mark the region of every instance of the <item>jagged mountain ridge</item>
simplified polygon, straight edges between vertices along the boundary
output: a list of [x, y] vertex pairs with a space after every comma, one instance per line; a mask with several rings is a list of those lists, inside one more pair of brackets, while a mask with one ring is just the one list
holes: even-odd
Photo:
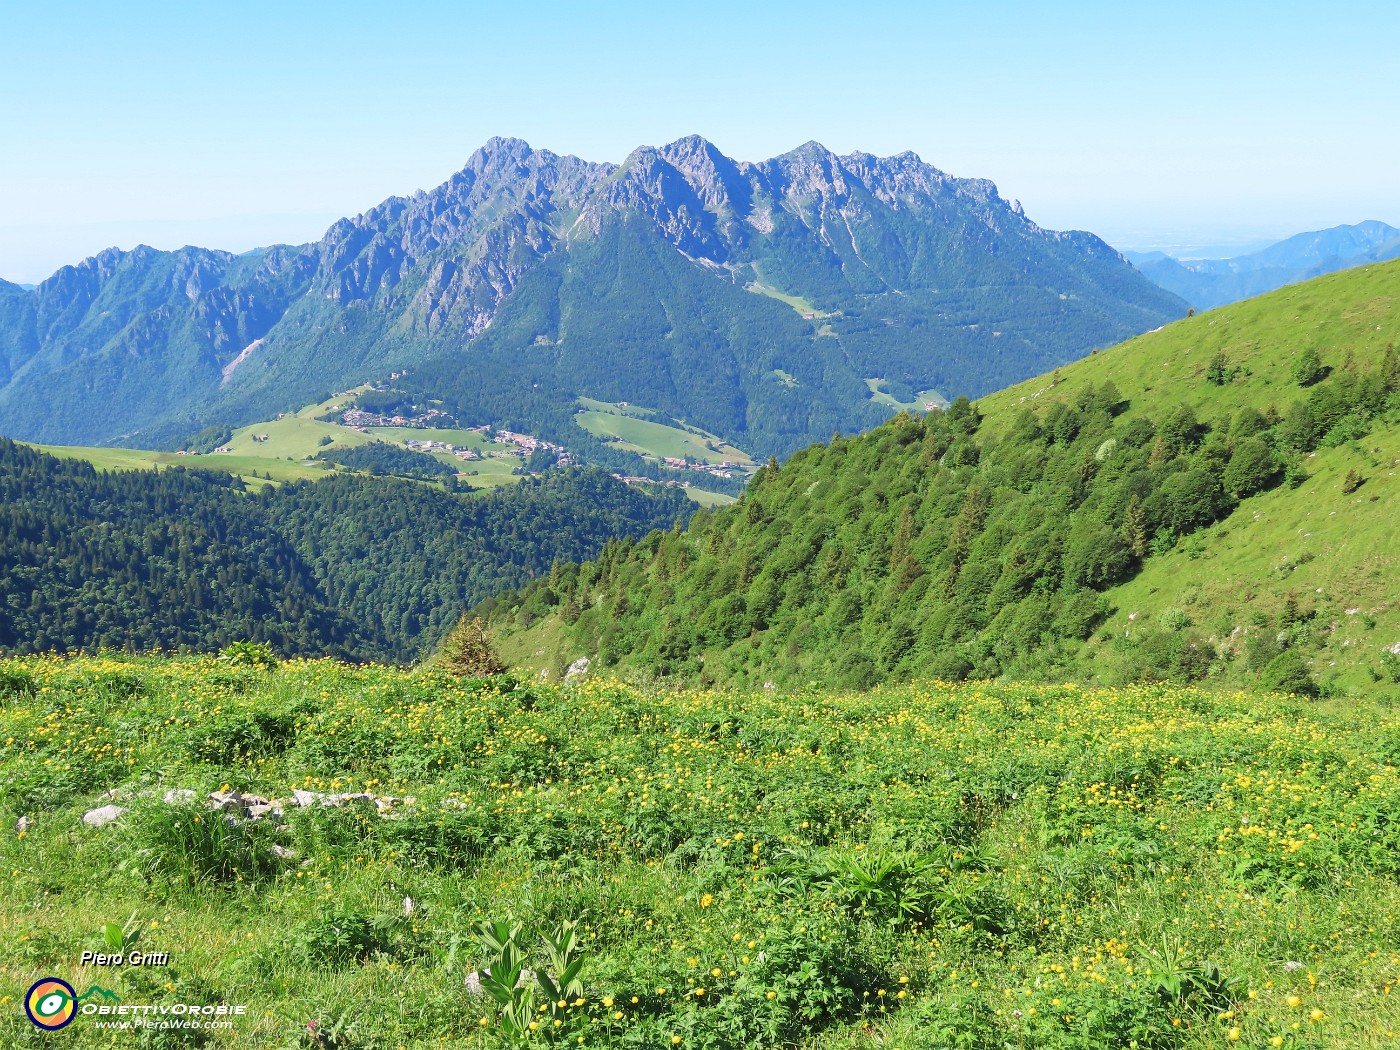
[[[461, 410], [490, 417], [531, 400], [521, 390], [544, 390], [518, 421], [566, 437], [573, 397], [618, 392], [618, 362], [589, 348], [628, 346], [625, 374], [648, 376], [630, 400], [717, 427], [763, 452], [787, 452], [838, 427], [863, 428], [883, 418], [863, 380], [884, 377], [907, 400], [918, 388], [983, 393], [1178, 315], [1183, 304], [1139, 277], [1117, 253], [1091, 234], [1043, 231], [985, 180], [952, 178], [908, 152], [884, 159], [857, 152], [841, 158], [814, 142], [760, 164], [734, 161], [697, 135], [660, 147], [640, 147], [618, 166], [533, 149], [518, 139], [493, 138], [444, 184], [336, 222], [319, 242], [235, 255], [206, 249], [109, 251], [56, 273], [32, 292], [0, 286], [0, 431], [54, 443], [171, 443], [207, 422], [246, 422], [303, 402], [328, 388], [421, 364]], [[598, 316], [597, 287], [577, 300], [547, 296], [579, 266], [625, 285], [605, 316]], [[690, 397], [695, 367], [707, 360], [728, 390]], [[536, 289], [504, 331], [494, 322], [534, 274]], [[684, 310], [711, 313], [710, 335], [676, 333]], [[653, 306], [666, 313], [665, 329], [633, 312]], [[781, 434], [766, 423], [774, 412], [785, 417]], [[687, 307], [667, 298], [683, 285]], [[572, 329], [593, 333], [568, 347]], [[698, 285], [680, 264], [710, 278]]]

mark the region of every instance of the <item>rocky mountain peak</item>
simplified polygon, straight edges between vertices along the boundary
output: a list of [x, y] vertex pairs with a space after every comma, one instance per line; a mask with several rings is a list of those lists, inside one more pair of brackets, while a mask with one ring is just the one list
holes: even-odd
[[472, 153], [468, 160], [466, 167], [475, 170], [484, 170], [492, 164], [513, 163], [523, 163], [535, 152], [529, 144], [522, 139], [510, 137], [493, 136], [481, 147]]

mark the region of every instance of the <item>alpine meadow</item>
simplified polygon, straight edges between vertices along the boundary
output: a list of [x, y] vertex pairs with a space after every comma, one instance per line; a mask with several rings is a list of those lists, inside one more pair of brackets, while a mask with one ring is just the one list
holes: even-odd
[[559, 5], [160, 5], [139, 1], [70, 18], [31, 4], [7, 14], [5, 159], [0, 169], [0, 611], [0, 1048], [303, 1050], [1380, 1050], [1400, 1045], [1400, 248], [1383, 56], [1400, 14], [1276, 3], [1268, 15], [1185, 0], [1171, 20], [1133, 5], [839, 7]]

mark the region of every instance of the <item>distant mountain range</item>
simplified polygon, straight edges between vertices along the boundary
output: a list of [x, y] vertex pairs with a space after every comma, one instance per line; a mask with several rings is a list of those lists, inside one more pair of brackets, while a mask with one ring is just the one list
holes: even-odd
[[984, 394], [1185, 314], [1185, 303], [1138, 274], [1119, 253], [1090, 233], [1044, 231], [986, 180], [952, 178], [911, 154], [837, 156], [815, 142], [759, 164], [732, 161], [704, 139], [692, 136], [659, 148], [640, 147], [620, 166], [558, 156], [515, 139], [491, 139], [447, 183], [337, 222], [319, 242], [236, 255], [204, 248], [111, 250], [57, 272], [33, 291], [0, 281], [0, 434], [51, 443], [177, 447], [203, 425], [251, 423], [343, 387], [399, 372], [405, 397], [444, 405], [463, 422], [511, 425], [572, 445], [592, 439], [572, 422], [579, 396], [646, 406], [762, 454], [785, 454], [838, 430], [862, 430], [888, 417], [890, 400], [907, 403], [923, 392]]
[[1144, 275], [1163, 288], [1178, 295], [1198, 309], [1207, 309], [1245, 299], [1289, 284], [1359, 265], [1400, 258], [1400, 229], [1375, 220], [1296, 235], [1259, 251], [1229, 259], [1179, 260], [1160, 252], [1125, 253]]

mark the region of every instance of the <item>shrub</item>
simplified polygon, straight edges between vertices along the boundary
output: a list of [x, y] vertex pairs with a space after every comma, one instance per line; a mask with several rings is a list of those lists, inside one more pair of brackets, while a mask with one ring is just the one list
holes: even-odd
[[1161, 621], [1164, 627], [1173, 632], [1179, 632], [1193, 625], [1193, 621], [1185, 611], [1179, 608], [1168, 608], [1162, 612]]
[[17, 699], [31, 697], [34, 692], [34, 684], [33, 677], [26, 671], [13, 668], [0, 668], [0, 703], [10, 699]]
[[122, 866], [148, 877], [161, 877], [191, 886], [212, 884], [259, 883], [272, 879], [285, 865], [272, 851], [278, 831], [270, 821], [231, 820], [229, 816], [191, 804], [175, 805], [150, 802], [135, 807], [124, 822], [126, 858]]
[[1326, 374], [1326, 370], [1316, 349], [1309, 348], [1300, 354], [1291, 369], [1291, 375], [1294, 381], [1300, 386], [1307, 387], [1321, 380]]
[[1295, 649], [1286, 649], [1271, 660], [1264, 668], [1260, 676], [1260, 686], [1266, 690], [1314, 697], [1318, 695], [1318, 687], [1301, 655]]
[[1278, 476], [1279, 464], [1273, 452], [1263, 439], [1251, 437], [1238, 442], [1225, 469], [1222, 480], [1226, 491], [1237, 498], [1243, 498], [1267, 488]]
[[461, 677], [484, 677], [503, 673], [506, 669], [487, 637], [484, 621], [478, 616], [470, 619], [464, 614], [442, 642], [432, 660], [433, 665]]
[[269, 669], [276, 667], [278, 663], [277, 655], [269, 644], [246, 641], [233, 642], [219, 651], [219, 660], [232, 666]]
[[389, 914], [369, 915], [344, 906], [338, 912], [321, 916], [300, 927], [294, 935], [294, 942], [302, 954], [311, 962], [343, 963], [366, 960], [376, 954], [391, 954], [393, 945], [392, 936], [396, 927], [402, 923], [402, 916]]
[[296, 721], [291, 715], [255, 712], [247, 715], [222, 716], [192, 729], [188, 738], [188, 753], [198, 761], [216, 765], [234, 765], [252, 758], [281, 754], [293, 746], [296, 733]]

